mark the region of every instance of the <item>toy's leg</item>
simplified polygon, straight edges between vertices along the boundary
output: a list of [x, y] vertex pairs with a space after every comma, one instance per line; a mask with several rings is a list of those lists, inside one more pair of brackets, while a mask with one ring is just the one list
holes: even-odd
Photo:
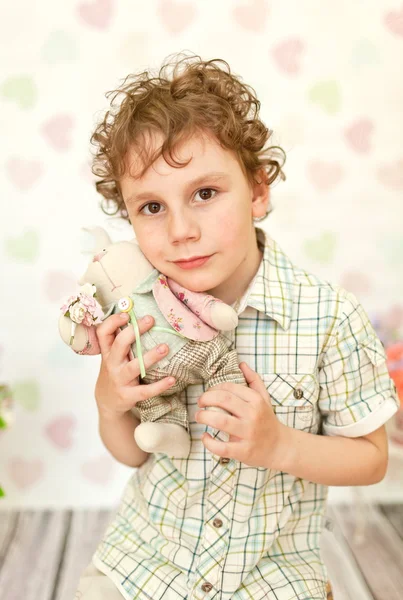
[[[139, 402], [136, 405], [140, 415], [141, 422], [157, 422], [170, 423], [182, 426], [187, 430], [189, 429], [188, 419], [186, 405], [180, 399], [180, 392], [187, 386], [183, 381], [177, 380], [175, 384], [160, 394]], [[162, 378], [161, 374], [156, 375], [150, 372], [141, 381], [147, 384], [160, 380]]]
[[[135, 428], [134, 435], [136, 442], [140, 448], [147, 452], [161, 452], [177, 458], [184, 458], [188, 456], [190, 449], [190, 442], [188, 416], [186, 407], [180, 399], [180, 391], [186, 387], [184, 382], [176, 381], [175, 385], [159, 395], [137, 403], [136, 407], [140, 415], [141, 423]], [[148, 373], [146, 377], [141, 380], [145, 383], [150, 383], [161, 378], [161, 374], [155, 375]]]
[[219, 384], [220, 383], [229, 382], [247, 386], [247, 383], [239, 366], [238, 359], [238, 355], [236, 350], [228, 351], [212, 365], [206, 365], [206, 386], [209, 388]]
[[166, 454], [175, 458], [184, 458], [188, 457], [191, 445], [190, 436], [186, 429], [179, 425], [172, 423], [158, 422], [144, 422], [139, 424], [134, 431], [134, 437], [138, 446], [146, 452], [161, 452]]
[[[220, 349], [220, 343], [224, 344], [223, 340], [217, 339], [215, 343], [219, 345], [216, 348], [216, 352], [219, 352], [219, 358], [213, 362], [207, 362], [204, 373], [206, 384], [206, 390], [221, 383], [228, 382], [247, 386], [247, 383], [239, 366], [238, 356], [236, 350], [229, 351]], [[213, 428], [213, 437], [218, 440], [225, 442], [238, 440], [237, 436], [229, 435], [226, 431], [218, 430]], [[217, 406], [208, 406], [205, 410], [209, 410], [227, 413], [227, 411]]]

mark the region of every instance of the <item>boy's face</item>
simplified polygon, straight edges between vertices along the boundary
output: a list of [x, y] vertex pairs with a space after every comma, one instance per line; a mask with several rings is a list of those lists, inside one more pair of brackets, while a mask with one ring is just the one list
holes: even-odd
[[[136, 153], [131, 149], [126, 158], [127, 172], [120, 182], [123, 197], [139, 246], [148, 260], [156, 269], [191, 291], [207, 292], [231, 304], [245, 290], [260, 263], [261, 255], [257, 247], [252, 217], [266, 214], [268, 199], [268, 187], [265, 183], [252, 189], [235, 156], [231, 151], [222, 148], [214, 137], [207, 136], [194, 136], [179, 146], [175, 151], [174, 157], [182, 162], [191, 158], [188, 166], [177, 168], [169, 165], [161, 156], [150, 166], [141, 179], [130, 177], [129, 168], [135, 174], [139, 167], [136, 163]], [[189, 269], [182, 268], [174, 262], [195, 256], [211, 256], [203, 265]], [[151, 138], [154, 149], [160, 146], [162, 138], [155, 135]]]

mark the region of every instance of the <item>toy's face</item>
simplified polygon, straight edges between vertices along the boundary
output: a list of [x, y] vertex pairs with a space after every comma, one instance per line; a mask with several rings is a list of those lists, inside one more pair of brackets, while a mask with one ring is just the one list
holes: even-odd
[[147, 260], [136, 243], [127, 241], [122, 241], [111, 244], [99, 250], [94, 254], [93, 259], [80, 281], [81, 284], [88, 282], [96, 286], [98, 300], [103, 307], [117, 301], [124, 296], [129, 296], [137, 285], [151, 273], [154, 267]]

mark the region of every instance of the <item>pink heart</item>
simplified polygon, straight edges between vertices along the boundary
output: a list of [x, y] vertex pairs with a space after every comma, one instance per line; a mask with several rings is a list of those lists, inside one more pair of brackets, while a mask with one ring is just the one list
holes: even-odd
[[279, 43], [272, 51], [273, 57], [279, 68], [287, 74], [292, 75], [299, 73], [300, 69], [299, 59], [304, 47], [303, 41], [298, 38], [292, 38]]
[[98, 458], [92, 459], [82, 464], [81, 471], [84, 477], [89, 481], [96, 484], [105, 485], [110, 482], [114, 474], [116, 467], [116, 465], [112, 458], [108, 456], [103, 456]]
[[8, 462], [8, 471], [11, 479], [15, 484], [15, 485], [21, 489], [25, 489], [30, 487], [43, 478], [44, 472], [44, 463], [40, 460], [25, 460], [25, 459], [16, 457]]
[[328, 163], [318, 160], [316, 161], [311, 161], [308, 165], [308, 176], [315, 187], [321, 190], [326, 191], [332, 189], [339, 183], [342, 178], [342, 167], [337, 163]]
[[9, 178], [15, 186], [22, 190], [26, 190], [32, 187], [36, 181], [40, 178], [43, 172], [43, 165], [38, 161], [31, 161], [19, 158], [10, 158], [6, 164], [6, 172]]
[[384, 22], [389, 31], [403, 38], [403, 8], [399, 11], [391, 11], [385, 15]]
[[387, 311], [385, 311], [384, 322], [385, 326], [391, 329], [396, 329], [400, 328], [403, 324], [403, 305], [394, 304], [389, 307]]
[[182, 31], [187, 27], [188, 27], [194, 18], [196, 13], [196, 6], [193, 4], [181, 2], [176, 2], [172, 0], [163, 0], [159, 2], [158, 11], [163, 24], [172, 33], [178, 33]]
[[112, 16], [114, 6], [112, 0], [94, 0], [91, 4], [90, 2], [78, 4], [78, 13], [81, 18], [86, 24], [101, 30], [105, 29], [109, 26]]
[[350, 147], [354, 150], [361, 153], [366, 153], [370, 151], [371, 142], [370, 137], [374, 128], [373, 122], [371, 120], [363, 118], [356, 121], [348, 128], [344, 131], [345, 138]]
[[56, 418], [51, 421], [45, 426], [44, 431], [46, 435], [52, 442], [56, 446], [60, 448], [71, 448], [73, 444], [73, 432], [77, 425], [77, 421], [74, 415], [70, 414], [71, 415], [63, 415]]
[[69, 296], [75, 293], [77, 285], [76, 277], [72, 273], [63, 271], [50, 271], [45, 275], [44, 284], [45, 293], [47, 298], [50, 302], [57, 302], [64, 300], [65, 296]]
[[47, 142], [56, 150], [61, 150], [61, 151], [69, 149], [71, 145], [71, 131], [74, 122], [72, 116], [68, 115], [59, 115], [50, 119], [42, 125], [41, 131]]
[[366, 274], [359, 271], [348, 271], [343, 274], [341, 281], [341, 285], [346, 289], [357, 295], [366, 293], [370, 292], [372, 287], [371, 282], [369, 278]]
[[399, 160], [394, 163], [380, 167], [377, 172], [377, 177], [380, 182], [386, 187], [390, 189], [397, 190], [403, 190], [403, 160]]
[[233, 9], [233, 16], [240, 26], [253, 31], [258, 32], [264, 30], [268, 14], [268, 5], [266, 0], [254, 0], [249, 2], [246, 6], [238, 6]]

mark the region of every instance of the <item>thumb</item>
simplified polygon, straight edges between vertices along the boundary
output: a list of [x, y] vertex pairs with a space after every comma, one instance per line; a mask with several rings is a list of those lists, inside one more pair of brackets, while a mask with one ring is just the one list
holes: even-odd
[[249, 366], [246, 362], [240, 362], [239, 366], [242, 372], [249, 387], [259, 393], [263, 397], [269, 401], [270, 398], [265, 385], [258, 373], [254, 372]]

